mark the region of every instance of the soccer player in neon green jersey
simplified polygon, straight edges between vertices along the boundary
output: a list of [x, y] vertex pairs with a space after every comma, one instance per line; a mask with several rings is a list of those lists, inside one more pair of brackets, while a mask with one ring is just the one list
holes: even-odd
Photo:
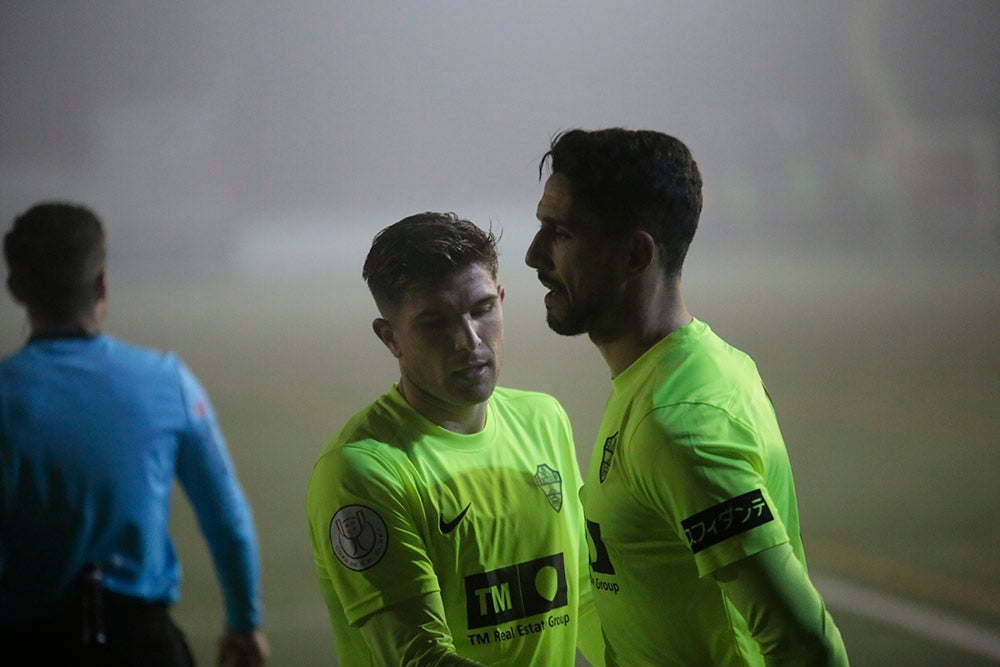
[[681, 267], [701, 212], [701, 177], [691, 154], [681, 141], [660, 132], [613, 129], [595, 131], [571, 130], [556, 137], [540, 163], [539, 175], [550, 160], [551, 170], [536, 212], [541, 225], [527, 252], [526, 261], [549, 291], [544, 298], [549, 327], [563, 335], [589, 334], [611, 370], [612, 387], [581, 496], [588, 525], [592, 585], [605, 639], [607, 664], [631, 667], [647, 665], [847, 665], [846, 651], [839, 632], [807, 574], [790, 464], [775, 414], [753, 360], [718, 337], [686, 309], [680, 290]]
[[557, 400], [545, 394], [495, 387], [503, 353], [502, 287], [497, 284], [497, 254], [495, 236], [452, 214], [425, 213], [400, 220], [377, 234], [362, 271], [381, 315], [372, 323], [375, 334], [398, 361], [401, 379], [384, 395], [352, 417], [320, 455], [309, 483], [307, 507], [316, 568], [331, 619], [337, 654], [341, 665], [491, 665], [568, 667], [575, 664], [577, 645], [593, 664], [603, 665], [603, 646], [590, 591], [584, 521], [578, 493], [582, 483], [568, 418]]

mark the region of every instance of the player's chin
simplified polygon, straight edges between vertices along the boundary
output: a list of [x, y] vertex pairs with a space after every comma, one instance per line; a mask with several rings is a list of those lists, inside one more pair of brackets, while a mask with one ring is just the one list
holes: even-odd
[[491, 368], [490, 371], [481, 374], [475, 378], [463, 378], [457, 379], [452, 388], [453, 393], [461, 397], [470, 404], [483, 402], [491, 396], [496, 386], [497, 380], [496, 374]]
[[546, 314], [546, 322], [549, 328], [555, 333], [566, 336], [575, 336], [586, 332], [586, 326], [584, 322], [567, 314], [557, 312], [553, 309], [549, 309]]

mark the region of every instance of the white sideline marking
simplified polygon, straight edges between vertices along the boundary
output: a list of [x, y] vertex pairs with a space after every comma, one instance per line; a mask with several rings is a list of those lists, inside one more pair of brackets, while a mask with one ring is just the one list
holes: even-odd
[[1000, 633], [892, 595], [874, 591], [832, 575], [810, 572], [810, 577], [830, 608], [838, 608], [880, 622], [893, 625], [921, 636], [938, 640], [976, 654], [1000, 660]]

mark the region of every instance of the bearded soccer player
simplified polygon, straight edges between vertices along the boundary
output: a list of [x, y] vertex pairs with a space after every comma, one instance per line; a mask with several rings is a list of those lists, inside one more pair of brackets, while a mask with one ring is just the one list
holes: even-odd
[[548, 291], [544, 299], [549, 327], [561, 335], [588, 334], [609, 366], [612, 387], [581, 496], [590, 537], [592, 585], [605, 639], [607, 665], [847, 665], [846, 651], [839, 632], [807, 573], [790, 462], [772, 405], [753, 360], [725, 342], [687, 310], [680, 291], [681, 267], [698, 223], [702, 203], [700, 171], [685, 144], [660, 132], [613, 129], [595, 131], [573, 130], [557, 136], [539, 165], [539, 176], [549, 160], [552, 168], [536, 210], [540, 225], [525, 257]]
[[386, 393], [352, 417], [317, 459], [307, 492], [308, 519], [320, 585], [330, 614], [337, 656], [342, 665], [545, 665], [569, 667], [575, 663], [577, 644], [593, 664], [602, 664], [603, 650], [589, 587], [583, 517], [577, 494], [582, 484], [569, 422], [563, 409], [552, 396], [495, 386], [503, 355], [503, 287], [497, 284], [498, 261], [494, 235], [453, 214], [425, 213], [403, 219], [377, 234], [362, 271], [380, 314], [373, 322], [374, 333], [398, 362], [401, 377]]

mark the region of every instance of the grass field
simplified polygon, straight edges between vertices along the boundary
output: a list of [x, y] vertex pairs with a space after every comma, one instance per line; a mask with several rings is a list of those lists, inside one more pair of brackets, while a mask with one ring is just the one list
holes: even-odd
[[[994, 257], [983, 260], [913, 261], [828, 256], [702, 257], [693, 252], [684, 282], [689, 309], [726, 339], [755, 357], [775, 402], [792, 457], [810, 566], [844, 635], [854, 665], [1000, 665], [988, 652], [1000, 644], [1000, 442], [1000, 262]], [[275, 667], [333, 665], [331, 634], [315, 580], [305, 520], [304, 495], [310, 468], [319, 450], [347, 417], [390, 386], [397, 374], [395, 363], [370, 332], [373, 306], [358, 277], [340, 274], [216, 281], [205, 286], [193, 280], [119, 286], [112, 275], [109, 332], [147, 345], [177, 350], [209, 389], [255, 512], [262, 548], [266, 621]], [[502, 384], [548, 391], [563, 401], [573, 422], [582, 464], [586, 464], [608, 388], [606, 367], [587, 339], [555, 337], [543, 324], [541, 290], [516, 256], [503, 258], [507, 349]], [[211, 665], [223, 614], [208, 556], [186, 504], [178, 496], [173, 521], [175, 539], [185, 571], [183, 598], [175, 611], [204, 665]], [[12, 351], [25, 335], [21, 314], [7, 301], [0, 309], [0, 353]], [[943, 630], [958, 629], [945, 637], [895, 619], [899, 607]], [[866, 608], [858, 587], [876, 598]]]

